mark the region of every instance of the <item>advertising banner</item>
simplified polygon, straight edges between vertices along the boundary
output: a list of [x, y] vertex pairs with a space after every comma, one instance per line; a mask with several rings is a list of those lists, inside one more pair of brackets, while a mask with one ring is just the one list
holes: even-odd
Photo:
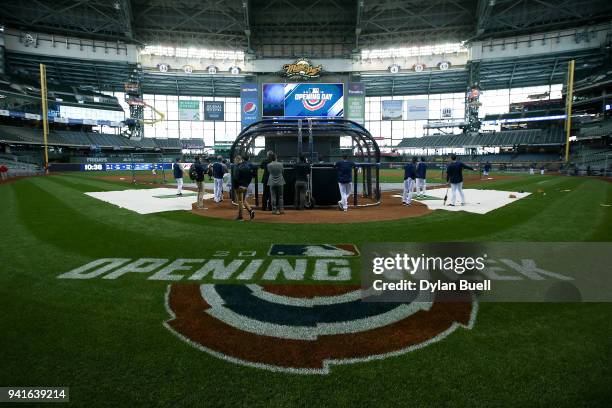
[[259, 120], [260, 119], [259, 96], [259, 89], [257, 84], [251, 83], [246, 83], [241, 85], [241, 123], [242, 129]]
[[209, 121], [224, 121], [224, 102], [220, 101], [204, 101], [204, 120]]
[[382, 120], [402, 120], [403, 114], [403, 100], [384, 100], [381, 102], [382, 110]]
[[407, 109], [407, 113], [406, 120], [427, 120], [429, 117], [428, 109], [429, 107], [429, 101], [426, 99], [410, 99], [406, 101]]
[[200, 112], [200, 106], [198, 100], [178, 100], [179, 114], [179, 120], [184, 121], [201, 121]]
[[347, 104], [347, 119], [354, 121], [362, 125], [365, 125], [365, 85], [362, 83], [351, 83], [348, 85]]

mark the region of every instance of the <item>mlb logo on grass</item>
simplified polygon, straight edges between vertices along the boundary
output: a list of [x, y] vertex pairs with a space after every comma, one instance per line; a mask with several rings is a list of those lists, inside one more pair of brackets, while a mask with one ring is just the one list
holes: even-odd
[[358, 256], [359, 252], [356, 246], [352, 244], [299, 244], [273, 244], [268, 254], [270, 256], [310, 257], [349, 257]]

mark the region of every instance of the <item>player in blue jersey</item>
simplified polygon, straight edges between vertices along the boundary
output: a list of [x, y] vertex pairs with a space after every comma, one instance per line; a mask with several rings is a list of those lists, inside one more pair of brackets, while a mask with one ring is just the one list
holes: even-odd
[[450, 206], [455, 206], [456, 196], [460, 194], [461, 200], [461, 206], [465, 205], [465, 199], [463, 191], [463, 169], [475, 170], [473, 168], [457, 160], [456, 154], [451, 154], [450, 158], [451, 162], [447, 167], [447, 183], [449, 183], [451, 187], [451, 202]]
[[348, 199], [351, 194], [352, 190], [352, 178], [353, 168], [357, 165], [352, 161], [348, 160], [348, 155], [343, 155], [341, 160], [335, 163], [334, 167], [337, 171], [338, 177], [338, 182], [341, 199], [338, 203], [339, 209], [343, 211], [348, 211]]

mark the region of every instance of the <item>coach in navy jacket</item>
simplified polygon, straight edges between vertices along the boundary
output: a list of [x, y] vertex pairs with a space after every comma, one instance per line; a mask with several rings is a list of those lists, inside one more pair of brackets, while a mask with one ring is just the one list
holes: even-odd
[[415, 164], [416, 158], [413, 158], [413, 161], [408, 163], [404, 166], [404, 180], [406, 180], [409, 178], [413, 180], [415, 180], [417, 176]]
[[348, 155], [343, 155], [342, 160], [337, 162], [336, 162], [334, 166], [337, 172], [339, 189], [341, 197], [341, 199], [338, 203], [339, 210], [348, 211], [348, 199], [351, 194], [352, 186], [352, 176], [353, 168], [357, 165], [352, 161], [348, 160]]
[[458, 192], [461, 198], [461, 205], [465, 205], [465, 199], [463, 191], [463, 169], [475, 170], [473, 168], [457, 160], [456, 154], [452, 154], [450, 158], [451, 162], [447, 167], [447, 175], [446, 180], [451, 186], [451, 206], [455, 206], [456, 196]]
[[412, 198], [412, 192], [414, 188], [415, 184], [416, 174], [416, 164], [417, 160], [416, 157], [413, 157], [411, 162], [407, 163], [404, 167], [404, 189], [403, 193], [402, 198], [403, 205], [410, 205]]
[[426, 188], [426, 179], [427, 165], [425, 162], [425, 158], [421, 157], [419, 162], [416, 168], [416, 192], [417, 196], [425, 196]]

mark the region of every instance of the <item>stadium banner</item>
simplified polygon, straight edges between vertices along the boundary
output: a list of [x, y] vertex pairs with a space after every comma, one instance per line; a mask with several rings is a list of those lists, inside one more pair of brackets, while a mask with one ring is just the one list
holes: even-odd
[[204, 121], [224, 121], [224, 101], [204, 101]]
[[382, 120], [402, 120], [403, 116], [403, 100], [383, 100], [381, 102]]
[[406, 99], [407, 113], [406, 120], [427, 120], [429, 117], [429, 99]]
[[[105, 164], [97, 164], [99, 165], [103, 165], [106, 171], [128, 170], [143, 171], [150, 171], [154, 169], [159, 170], [171, 170], [173, 165], [172, 163], [107, 163]], [[84, 165], [87, 166], [93, 166], [91, 165]]]
[[[172, 170], [173, 163], [50, 163], [49, 168], [51, 172], [68, 171], [80, 171], [84, 172], [97, 171], [129, 171], [133, 170], [140, 171], [152, 171], [153, 169], [160, 170]], [[185, 163], [184, 165], [187, 170], [188, 163]]]
[[361, 246], [362, 262], [361, 284], [362, 300], [373, 302], [411, 302], [416, 300], [426, 303], [434, 298], [450, 302], [463, 301], [468, 297], [487, 302], [612, 302], [612, 276], [604, 265], [612, 265], [612, 242], [492, 242], [462, 243], [372, 243]]
[[347, 119], [351, 120], [362, 125], [365, 125], [365, 85], [362, 83], [349, 83], [348, 87], [347, 102]]
[[259, 120], [260, 119], [259, 98], [259, 89], [257, 84], [251, 83], [246, 83], [241, 85], [241, 123], [242, 129]]
[[344, 117], [344, 84], [340, 83], [329, 84], [327, 83], [316, 83], [311, 84], [303, 83], [270, 83], [262, 85], [263, 117]]
[[178, 100], [179, 116], [179, 120], [184, 121], [200, 121], [200, 105], [198, 100]]

